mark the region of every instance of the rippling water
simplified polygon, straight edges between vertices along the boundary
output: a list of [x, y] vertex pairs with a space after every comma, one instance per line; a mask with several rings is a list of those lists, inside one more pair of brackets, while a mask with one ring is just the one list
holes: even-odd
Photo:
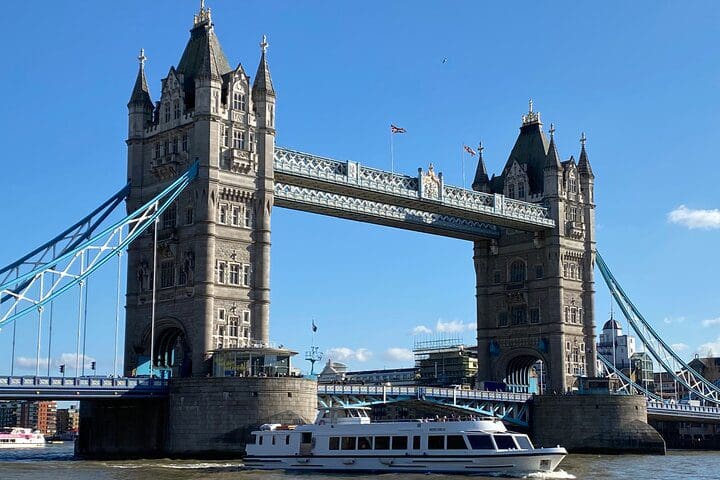
[[[0, 450], [0, 480], [220, 480], [238, 479], [249, 480], [284, 480], [297, 479], [306, 480], [321, 479], [326, 480], [338, 478], [359, 479], [368, 476], [360, 474], [350, 475], [292, 474], [243, 470], [241, 461], [202, 461], [162, 459], [158, 460], [108, 461], [82, 461], [73, 459], [73, 447], [70, 442], [61, 445], [55, 444], [36, 449], [26, 449]], [[534, 478], [593, 480], [631, 479], [636, 480], [720, 480], [720, 452], [700, 452], [674, 451], [665, 456], [648, 456], [636, 455], [616, 456], [570, 455], [564, 460], [559, 471], [549, 476], [530, 475]], [[457, 479], [461, 476], [394, 474], [377, 475], [384, 480]], [[486, 478], [474, 476], [478, 479]]]

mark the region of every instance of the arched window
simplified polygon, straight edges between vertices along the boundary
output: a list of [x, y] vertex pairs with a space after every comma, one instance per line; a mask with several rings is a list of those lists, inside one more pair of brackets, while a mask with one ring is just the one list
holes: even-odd
[[511, 264], [510, 269], [510, 283], [518, 283], [526, 281], [526, 267], [524, 262], [520, 260], [516, 260]]
[[180, 100], [176, 99], [173, 104], [173, 118], [175, 119], [179, 119], [180, 117], [180, 110], [179, 101]]
[[513, 198], [514, 198], [515, 194], [515, 188], [514, 184], [510, 184], [508, 188], [508, 197]]
[[518, 186], [518, 197], [519, 199], [523, 199], [525, 196], [525, 187], [524, 183], [519, 183]]

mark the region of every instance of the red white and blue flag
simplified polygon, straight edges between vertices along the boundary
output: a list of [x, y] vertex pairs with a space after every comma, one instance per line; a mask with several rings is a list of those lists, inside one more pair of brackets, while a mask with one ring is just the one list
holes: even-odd
[[395, 134], [397, 133], [402, 134], [406, 133], [406, 129], [401, 127], [399, 127], [393, 124], [390, 125], [391, 131], [391, 133]]

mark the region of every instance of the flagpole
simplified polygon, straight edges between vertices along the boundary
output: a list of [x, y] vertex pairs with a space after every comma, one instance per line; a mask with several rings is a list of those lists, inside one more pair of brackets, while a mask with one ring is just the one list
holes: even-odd
[[462, 173], [463, 189], [465, 189], [466, 181], [465, 171], [464, 156], [465, 149], [464, 145], [465, 144], [461, 145], [461, 159]]
[[391, 126], [390, 133], [390, 143], [391, 163], [391, 172], [394, 173], [394, 149], [393, 140], [394, 134]]

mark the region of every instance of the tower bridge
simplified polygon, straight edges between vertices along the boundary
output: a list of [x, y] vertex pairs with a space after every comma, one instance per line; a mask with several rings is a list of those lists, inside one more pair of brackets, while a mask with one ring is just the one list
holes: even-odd
[[[213, 356], [226, 350], [262, 351], [270, 345], [270, 250], [272, 209], [279, 207], [472, 241], [476, 289], [479, 379], [527, 385], [531, 369], [539, 365], [548, 392], [564, 392], [576, 386], [580, 378], [596, 376], [594, 300], [596, 263], [624, 314], [652, 347], [658, 361], [691, 391], [711, 403], [720, 404], [720, 390], [706, 383], [667, 346], [633, 305], [596, 251], [594, 177], [583, 133], [578, 156], [560, 157], [552, 124], [547, 132], [532, 104], [522, 119], [518, 136], [501, 174], [489, 176], [480, 150], [471, 190], [448, 185], [432, 165], [411, 175], [379, 170], [352, 160], [336, 160], [276, 146], [276, 94], [270, 74], [266, 38], [261, 43], [260, 59], [253, 81], [241, 64], [232, 69], [215, 33], [210, 11], [203, 6], [194, 18], [185, 51], [162, 80], [159, 98], [153, 102], [144, 68], [146, 57], [141, 50], [137, 75], [128, 106], [128, 185], [95, 211], [41, 247], [0, 270], [0, 327], [37, 312], [41, 324], [44, 308], [60, 295], [79, 290], [81, 304], [86, 279], [105, 263], [126, 254], [124, 376], [110, 380], [60, 379], [36, 375], [31, 379], [12, 377], [0, 382], [0, 398], [77, 398], [111, 401], [169, 398], [170, 410], [182, 411], [185, 400], [173, 405], [173, 382], [130, 380], [143, 368], [168, 370], [202, 402], [204, 384], [227, 401], [249, 395], [260, 409], [262, 386], [240, 393], [228, 390], [224, 379], [210, 378]], [[527, 423], [527, 395], [428, 389], [402, 390], [353, 387], [350, 391], [322, 387], [316, 392], [321, 403], [371, 404], [401, 401], [412, 398]], [[650, 401], [648, 413], [679, 417], [716, 418], [716, 410], [694, 410]], [[268, 392], [278, 407], [296, 402], [280, 378]], [[100, 227], [109, 213], [124, 199], [128, 216], [109, 227]], [[81, 325], [89, 320], [78, 313], [78, 349]], [[118, 322], [121, 293], [118, 282]]]

